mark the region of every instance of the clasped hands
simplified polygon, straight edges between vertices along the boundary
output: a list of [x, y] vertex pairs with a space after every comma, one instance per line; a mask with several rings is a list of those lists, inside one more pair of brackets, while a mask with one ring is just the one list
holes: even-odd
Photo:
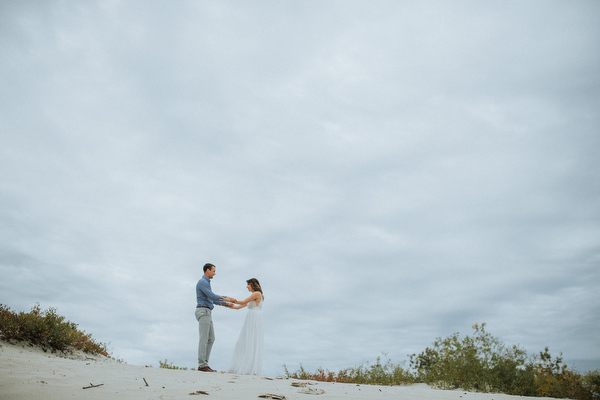
[[233, 298], [225, 296], [226, 297], [222, 297], [221, 300], [226, 302], [225, 306], [229, 308], [234, 308], [234, 305], [240, 303], [234, 298]]

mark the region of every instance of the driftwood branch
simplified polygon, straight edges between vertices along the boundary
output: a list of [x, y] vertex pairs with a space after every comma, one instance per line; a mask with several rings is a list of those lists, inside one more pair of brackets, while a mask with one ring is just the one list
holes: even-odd
[[101, 384], [95, 385], [91, 383], [90, 382], [90, 386], [83, 387], [83, 389], [87, 389], [97, 387], [104, 385], [105, 384]]

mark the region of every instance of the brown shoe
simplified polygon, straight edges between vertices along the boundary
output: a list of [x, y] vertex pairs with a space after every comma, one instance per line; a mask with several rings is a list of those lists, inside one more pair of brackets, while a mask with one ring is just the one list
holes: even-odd
[[212, 369], [208, 366], [204, 366], [206, 367], [200, 367], [199, 366], [198, 371], [207, 372], [216, 372], [216, 371]]

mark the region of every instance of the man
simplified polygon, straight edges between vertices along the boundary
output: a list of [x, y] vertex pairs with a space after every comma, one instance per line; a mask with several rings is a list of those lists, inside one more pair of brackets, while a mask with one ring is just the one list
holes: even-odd
[[208, 366], [208, 362], [213, 343], [215, 339], [212, 318], [212, 311], [214, 304], [227, 306], [227, 302], [237, 302], [232, 298], [214, 294], [211, 289], [210, 281], [216, 273], [216, 267], [212, 264], [208, 263], [203, 266], [204, 275], [198, 282], [196, 286], [197, 304], [195, 315], [199, 325], [198, 366], [198, 371], [209, 372], [217, 372]]

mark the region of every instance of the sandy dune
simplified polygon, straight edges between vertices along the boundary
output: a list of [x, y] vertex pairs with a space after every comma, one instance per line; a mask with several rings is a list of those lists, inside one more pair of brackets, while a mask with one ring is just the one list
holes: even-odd
[[411, 399], [434, 400], [507, 400], [517, 399], [522, 397], [499, 394], [467, 393], [463, 391], [453, 391], [435, 390], [423, 384], [408, 386], [376, 386], [302, 381], [284, 378], [274, 378], [164, 369], [123, 364], [103, 357], [91, 356], [82, 353], [66, 356], [47, 353], [38, 348], [0, 341], [0, 400], [9, 400], [122, 399], [134, 400], [165, 399], [192, 399], [197, 398], [234, 400], [245, 399], [258, 399], [265, 395], [277, 395], [268, 398], [331, 400], [336, 399]]

